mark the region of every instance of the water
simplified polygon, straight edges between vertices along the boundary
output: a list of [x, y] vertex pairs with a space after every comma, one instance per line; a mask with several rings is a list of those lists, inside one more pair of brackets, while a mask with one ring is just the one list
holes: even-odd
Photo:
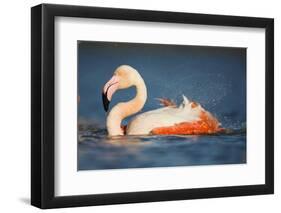
[[227, 134], [214, 135], [188, 136], [179, 135], [169, 136], [125, 136], [114, 138], [114, 139], [107, 137], [105, 129], [91, 131], [88, 130], [79, 132], [78, 157], [78, 170], [120, 169], [125, 168], [137, 168], [160, 167], [183, 166], [208, 165], [231, 164], [239, 164], [246, 163], [246, 132], [243, 130], [237, 130]]
[[[239, 128], [241, 124], [246, 122], [246, 48], [211, 47], [175, 45], [164, 45], [109, 42], [89, 42], [85, 41], [79, 43], [78, 54], [78, 90], [80, 97], [78, 112], [79, 119], [91, 120], [92, 123], [104, 128], [107, 114], [104, 111], [101, 95], [104, 84], [111, 78], [114, 71], [120, 64], [127, 64], [138, 70], [146, 83], [148, 99], [140, 113], [156, 109], [160, 107], [157, 98], [168, 98], [172, 99], [179, 105], [182, 101], [182, 95], [193, 101], [200, 103], [203, 107], [214, 115], [222, 123], [222, 127], [227, 128]], [[109, 107], [112, 107], [118, 103], [131, 100], [136, 94], [135, 87], [123, 90], [118, 90], [114, 95]], [[123, 121], [124, 126], [132, 118], [128, 118]]]

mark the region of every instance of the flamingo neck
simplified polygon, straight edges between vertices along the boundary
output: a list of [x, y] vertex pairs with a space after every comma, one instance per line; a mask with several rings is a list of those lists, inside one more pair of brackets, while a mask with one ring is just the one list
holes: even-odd
[[111, 111], [109, 112], [106, 123], [109, 136], [125, 135], [124, 134], [124, 132], [121, 127], [122, 120], [129, 116], [134, 114], [140, 111], [143, 107], [146, 101], [147, 97], [147, 90], [144, 81], [140, 75], [138, 75], [136, 83], [134, 85], [136, 88], [136, 96], [131, 100], [127, 102], [123, 102], [119, 103], [113, 107]]

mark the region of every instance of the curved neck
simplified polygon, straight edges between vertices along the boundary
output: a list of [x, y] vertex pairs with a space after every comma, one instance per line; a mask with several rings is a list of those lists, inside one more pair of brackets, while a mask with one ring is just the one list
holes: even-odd
[[147, 90], [144, 82], [140, 75], [135, 83], [136, 89], [136, 96], [131, 100], [127, 102], [122, 102], [115, 105], [109, 113], [107, 117], [107, 121], [106, 125], [107, 125], [108, 134], [111, 136], [120, 135], [124, 135], [124, 131], [121, 128], [121, 123], [123, 119], [140, 111], [143, 107], [146, 101], [147, 97]]

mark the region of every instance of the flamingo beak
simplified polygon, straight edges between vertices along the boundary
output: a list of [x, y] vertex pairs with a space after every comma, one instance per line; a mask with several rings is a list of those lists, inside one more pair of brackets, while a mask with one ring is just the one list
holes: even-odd
[[107, 112], [109, 107], [110, 102], [114, 93], [115, 93], [118, 88], [119, 84], [119, 77], [115, 75], [104, 85], [102, 96], [104, 110]]
[[104, 110], [107, 112], [109, 107], [110, 101], [107, 99], [106, 94], [103, 93], [102, 96]]

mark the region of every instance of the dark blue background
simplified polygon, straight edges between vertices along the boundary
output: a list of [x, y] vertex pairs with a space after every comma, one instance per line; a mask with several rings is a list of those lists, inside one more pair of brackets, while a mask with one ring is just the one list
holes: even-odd
[[[81, 100], [79, 106], [79, 116], [80, 120], [87, 120], [101, 127], [105, 127], [106, 114], [103, 109], [101, 96], [103, 86], [111, 77], [115, 69], [120, 65], [127, 64], [137, 69], [144, 79], [148, 90], [148, 99], [142, 111], [144, 112], [150, 110], [160, 107], [156, 98], [161, 97], [165, 97], [173, 99], [180, 103], [184, 94], [190, 99], [198, 102], [204, 107], [218, 117], [224, 127], [233, 128], [238, 128], [245, 125], [246, 121], [246, 48], [240, 48], [211, 47], [195, 46], [171, 45], [106, 42], [100, 42], [78, 41], [78, 90]], [[117, 102], [129, 100], [135, 96], [135, 88], [119, 91], [115, 94], [111, 103], [112, 108]]]

